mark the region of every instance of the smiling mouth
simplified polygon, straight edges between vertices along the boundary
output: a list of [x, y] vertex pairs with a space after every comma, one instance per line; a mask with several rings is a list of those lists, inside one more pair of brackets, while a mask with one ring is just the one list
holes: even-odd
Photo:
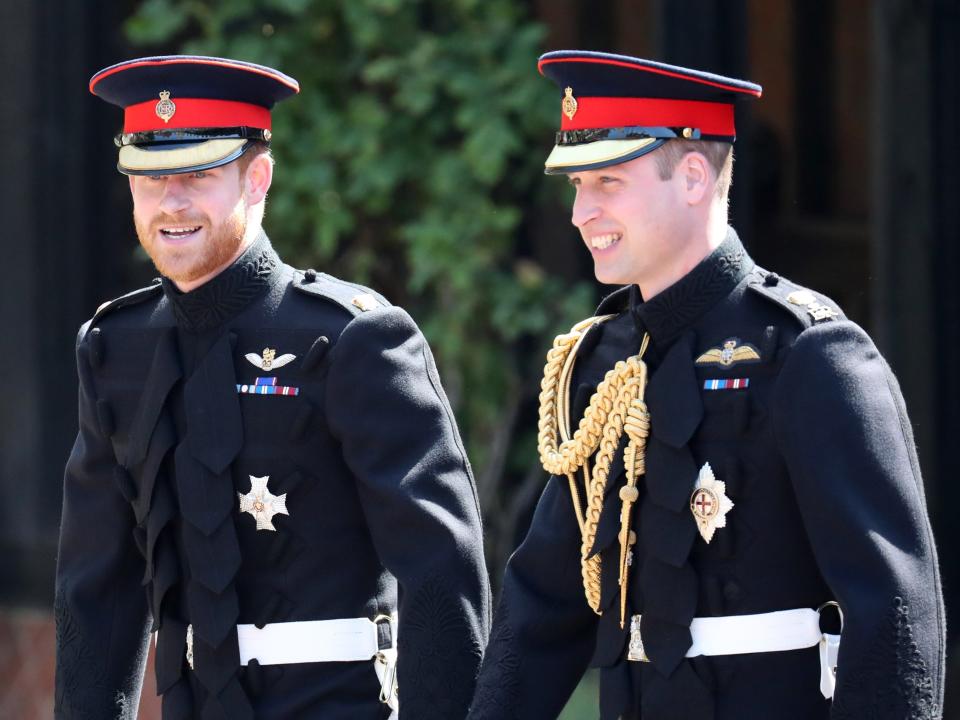
[[602, 250], [608, 248], [619, 241], [622, 237], [622, 234], [618, 233], [610, 233], [608, 234], [598, 235], [590, 238], [590, 245], [592, 248]]
[[187, 238], [200, 230], [202, 226], [191, 226], [187, 227], [173, 227], [161, 228], [159, 231], [162, 236], [174, 240], [181, 240]]

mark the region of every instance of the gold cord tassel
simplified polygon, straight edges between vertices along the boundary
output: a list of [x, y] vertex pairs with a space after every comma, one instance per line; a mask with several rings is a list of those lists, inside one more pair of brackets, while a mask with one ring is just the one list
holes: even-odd
[[[629, 527], [632, 508], [639, 495], [636, 485], [637, 477], [643, 474], [646, 438], [649, 432], [649, 418], [643, 400], [647, 377], [646, 366], [641, 360], [650, 339], [645, 335], [638, 355], [617, 363], [598, 386], [573, 436], [569, 432], [569, 388], [577, 350], [588, 328], [614, 316], [600, 316], [579, 322], [569, 333], [558, 336], [548, 354], [541, 385], [538, 446], [541, 463], [549, 474], [567, 476], [576, 519], [581, 532], [581, 564], [585, 596], [590, 607], [600, 615], [600, 555], [592, 555], [611, 462], [624, 430], [630, 438], [625, 455], [627, 482], [620, 494], [622, 500], [620, 546], [621, 627], [624, 623], [627, 574], [627, 557], [636, 537]], [[586, 497], [583, 510], [575, 478], [578, 471], [583, 472]], [[592, 474], [589, 468], [589, 458], [596, 452]]]

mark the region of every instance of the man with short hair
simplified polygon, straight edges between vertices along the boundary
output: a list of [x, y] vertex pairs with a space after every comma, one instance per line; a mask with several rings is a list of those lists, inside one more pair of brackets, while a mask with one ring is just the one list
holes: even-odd
[[66, 469], [55, 607], [57, 623], [56, 718], [135, 718], [150, 629], [156, 637], [156, 677], [165, 719], [194, 718], [281, 720], [396, 718], [403, 686], [402, 718], [448, 720], [465, 714], [489, 629], [489, 590], [482, 550], [482, 532], [473, 477], [429, 348], [410, 316], [367, 288], [282, 264], [260, 225], [272, 176], [270, 108], [299, 90], [296, 81], [271, 68], [221, 58], [174, 56], [136, 59], [102, 70], [91, 79], [91, 92], [124, 109], [118, 169], [129, 176], [137, 235], [163, 277], [153, 285], [104, 304], [80, 330], [77, 347], [80, 393], [79, 433]]
[[753, 83], [629, 57], [563, 50], [542, 56], [539, 69], [561, 89], [561, 132], [546, 164], [547, 174], [565, 174], [575, 189], [572, 218], [593, 258], [597, 280], [626, 286], [606, 298], [593, 316], [557, 338], [547, 358], [540, 400], [539, 453], [549, 478], [527, 536], [508, 564], [490, 642], [469, 717], [473, 720], [556, 718], [587, 667], [599, 668], [601, 720], [810, 720], [818, 718], [940, 718], [945, 636], [939, 575], [912, 435], [897, 382], [865, 332], [845, 317], [832, 301], [755, 265], [726, 219], [736, 102], [761, 96]]

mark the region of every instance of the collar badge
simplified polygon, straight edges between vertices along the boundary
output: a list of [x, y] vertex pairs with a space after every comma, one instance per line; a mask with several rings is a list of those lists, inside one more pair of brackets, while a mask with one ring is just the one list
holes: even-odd
[[156, 115], [166, 123], [173, 117], [176, 112], [176, 105], [170, 98], [170, 91], [164, 90], [159, 93], [160, 99], [155, 108]]
[[762, 360], [755, 346], [745, 343], [741, 345], [739, 339], [731, 338], [724, 341], [722, 348], [713, 348], [708, 350], [696, 359], [695, 364], [702, 365], [718, 364], [724, 367], [729, 367], [739, 362], [756, 361]]
[[565, 96], [562, 101], [562, 110], [564, 115], [570, 120], [572, 120], [578, 109], [578, 102], [574, 97], [572, 88], [568, 86], [565, 89]]
[[240, 508], [240, 513], [250, 513], [256, 520], [256, 527], [258, 531], [263, 530], [276, 531], [272, 521], [273, 516], [277, 514], [289, 515], [286, 506], [286, 493], [278, 496], [271, 493], [268, 488], [269, 476], [257, 477], [250, 475], [251, 489], [247, 494], [238, 493]]
[[725, 495], [725, 483], [716, 479], [709, 463], [705, 463], [699, 472], [696, 485], [690, 499], [690, 507], [698, 526], [698, 530], [705, 541], [709, 544], [716, 530], [726, 526], [726, 514], [734, 507], [734, 503]]
[[792, 291], [787, 297], [788, 302], [792, 304], [798, 305], [806, 307], [807, 311], [811, 316], [814, 322], [819, 322], [825, 320], [829, 320], [839, 316], [839, 314], [836, 310], [821, 302], [810, 292], [806, 290]]
[[373, 295], [364, 293], [366, 294], [360, 294], [352, 298], [352, 304], [364, 312], [372, 310], [378, 307], [379, 303]]

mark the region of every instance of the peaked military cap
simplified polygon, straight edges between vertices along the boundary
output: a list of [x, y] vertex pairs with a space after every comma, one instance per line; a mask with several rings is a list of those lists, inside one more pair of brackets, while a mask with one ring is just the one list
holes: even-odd
[[751, 82], [622, 55], [582, 51], [555, 51], [540, 56], [538, 70], [557, 84], [563, 93], [561, 101], [561, 125], [554, 148], [546, 162], [546, 174], [575, 172], [622, 163], [653, 151], [671, 138], [733, 142], [735, 138], [734, 105], [737, 100], [760, 97], [763, 88]]
[[124, 129], [115, 139], [119, 152], [118, 171], [130, 175], [148, 175], [184, 173], [216, 167], [237, 159], [256, 141], [269, 143], [271, 136], [271, 109], [278, 102], [300, 91], [297, 81], [272, 68], [241, 61], [213, 57], [177, 55], [140, 58], [113, 65], [98, 72], [90, 79], [89, 88], [93, 94], [124, 109]]

